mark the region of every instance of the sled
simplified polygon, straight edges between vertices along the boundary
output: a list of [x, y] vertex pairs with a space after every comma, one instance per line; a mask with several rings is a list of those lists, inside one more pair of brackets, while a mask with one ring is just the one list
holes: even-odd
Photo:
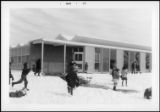
[[12, 97], [19, 98], [24, 96], [28, 93], [26, 92], [30, 89], [24, 89], [23, 87], [23, 89], [10, 92], [9, 95], [9, 97]]
[[151, 88], [146, 88], [144, 92], [144, 98], [149, 99], [153, 98], [152, 97], [152, 88], [150, 87]]

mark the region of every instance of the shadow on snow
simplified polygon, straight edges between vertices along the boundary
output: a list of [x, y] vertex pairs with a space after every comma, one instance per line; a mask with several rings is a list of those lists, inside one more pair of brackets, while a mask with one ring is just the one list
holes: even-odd
[[[107, 86], [95, 84], [85, 84], [80, 86], [85, 87], [94, 88], [105, 89], [106, 90], [111, 89], [111, 90], [113, 89]], [[118, 87], [116, 91], [119, 92], [126, 93], [124, 94], [131, 93], [138, 93], [139, 91], [131, 89], [118, 89]]]
[[140, 91], [129, 89], [117, 89], [117, 91], [119, 91], [123, 93], [138, 93]]
[[80, 85], [84, 87], [96, 88], [105, 89], [105, 90], [112, 89], [110, 87], [101, 85], [95, 84], [82, 84], [84, 85]]

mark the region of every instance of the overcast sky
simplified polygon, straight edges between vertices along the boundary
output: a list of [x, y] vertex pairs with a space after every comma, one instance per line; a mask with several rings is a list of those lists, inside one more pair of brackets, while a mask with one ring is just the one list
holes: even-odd
[[24, 9], [11, 9], [10, 12], [10, 45], [13, 46], [17, 45], [19, 43], [25, 43], [31, 40], [41, 38], [54, 38], [59, 34], [64, 34], [73, 36], [76, 35], [89, 36], [87, 37], [103, 39], [114, 41], [117, 41], [135, 44], [140, 45], [151, 46], [151, 42], [152, 38], [151, 39], [152, 14], [151, 10], [142, 8], [130, 8], [124, 9], [120, 8], [106, 9], [70, 9], [68, 8], [64, 9], [60, 8], [40, 9], [22, 8]]

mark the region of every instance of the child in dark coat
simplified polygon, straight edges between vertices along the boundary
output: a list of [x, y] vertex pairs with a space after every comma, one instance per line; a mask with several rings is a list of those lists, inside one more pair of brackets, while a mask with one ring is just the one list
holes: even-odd
[[36, 62], [36, 67], [34, 75], [36, 75], [38, 72], [38, 76], [40, 76], [41, 68], [41, 59], [38, 59]]
[[23, 80], [24, 82], [24, 88], [22, 89], [26, 89], [29, 90], [27, 88], [28, 82], [26, 77], [30, 71], [30, 68], [28, 68], [27, 63], [24, 63], [23, 67], [24, 65], [22, 72], [20, 80], [17, 81], [12, 83], [12, 87], [13, 86], [16, 84], [22, 83]]
[[77, 85], [78, 87], [79, 82], [78, 84], [79, 80], [77, 74], [77, 67], [76, 63], [72, 63], [71, 61], [70, 66], [68, 73], [66, 77], [66, 79], [68, 87], [68, 94], [69, 92], [72, 96], [73, 94], [73, 90]]
[[114, 90], [116, 90], [116, 86], [118, 85], [119, 77], [120, 77], [119, 73], [119, 69], [115, 67], [114, 67], [112, 71], [112, 76], [113, 80], [112, 80], [114, 84], [113, 89]]

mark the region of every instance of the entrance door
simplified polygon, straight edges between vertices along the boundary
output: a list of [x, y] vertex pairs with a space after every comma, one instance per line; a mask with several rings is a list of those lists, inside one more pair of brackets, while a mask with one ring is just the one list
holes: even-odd
[[73, 56], [73, 60], [77, 63], [79, 69], [78, 72], [83, 72], [83, 52], [74, 52]]

